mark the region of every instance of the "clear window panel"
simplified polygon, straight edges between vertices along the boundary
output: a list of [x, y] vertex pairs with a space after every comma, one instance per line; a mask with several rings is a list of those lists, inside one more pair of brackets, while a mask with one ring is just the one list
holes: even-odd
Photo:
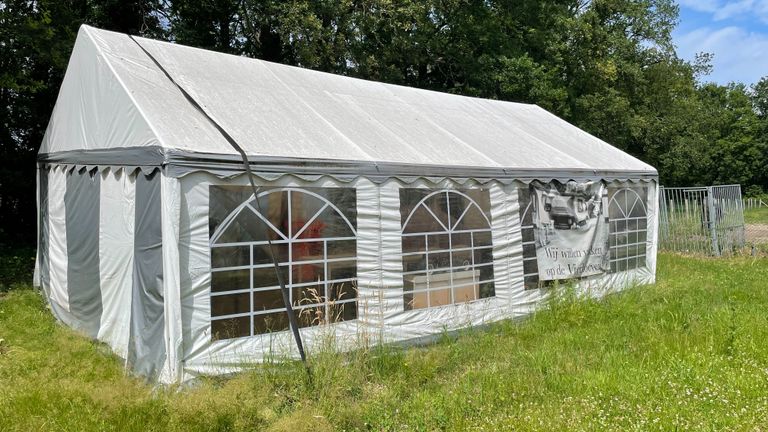
[[[258, 244], [253, 245], [253, 255], [254, 253], [252, 264], [256, 265], [263, 264], [273, 264], [273, 259], [268, 243]], [[288, 244], [273, 243], [273, 250], [278, 262], [288, 262]]]
[[485, 231], [483, 232], [476, 232], [472, 233], [474, 241], [474, 246], [476, 247], [491, 246], [492, 244], [491, 231]]
[[241, 314], [245, 314], [250, 313], [251, 309], [250, 304], [250, 292], [216, 296], [211, 297], [211, 316], [219, 316]]
[[307, 264], [294, 264], [292, 267], [292, 277], [293, 275], [292, 284], [301, 284], [313, 282], [323, 282], [325, 279], [325, 262], [317, 262], [319, 263]]
[[294, 306], [317, 305], [323, 304], [327, 301], [325, 293], [325, 284], [313, 284], [309, 286], [297, 287], [292, 288], [292, 301]]
[[276, 288], [276, 289], [259, 291], [253, 292], [253, 311], [262, 311], [266, 310], [279, 309], [284, 307], [284, 302], [282, 292], [280, 288]]
[[521, 230], [522, 240], [524, 242], [531, 242], [535, 241], [535, 238], [534, 229], [530, 228], [524, 228]]
[[[253, 269], [253, 288], [272, 287], [279, 287], [280, 285], [276, 272], [273, 265], [266, 265], [265, 267]], [[284, 284], [289, 284], [288, 271], [288, 266], [282, 265], [279, 267], [282, 280]]]
[[403, 271], [408, 272], [421, 271], [426, 270], [426, 254], [422, 254], [415, 255], [408, 255], [402, 257], [403, 263]]
[[434, 271], [441, 270], [450, 270], [450, 252], [441, 252], [437, 253], [430, 253], [428, 256], [428, 270]]
[[250, 317], [247, 316], [243, 317], [239, 317], [226, 319], [212, 320], [211, 322], [212, 340], [218, 340], [242, 337], [251, 335], [250, 323], [251, 325]]
[[472, 205], [467, 211], [456, 226], [456, 230], [470, 230], [487, 229], [489, 225], [488, 222], [483, 214], [478, 208], [479, 207]]
[[[492, 244], [490, 221], [490, 197], [486, 189], [438, 190], [404, 188], [400, 190], [401, 208], [403, 267], [404, 306], [405, 310], [444, 306], [482, 299], [481, 291], [485, 289], [486, 297], [494, 295], [493, 285]], [[409, 233], [427, 233], [427, 242], [418, 236], [410, 237]], [[488, 264], [484, 269], [476, 265]], [[482, 281], [486, 278], [490, 285]]]
[[403, 253], [420, 252], [426, 250], [426, 235], [416, 235], [414, 236], [403, 236], [402, 241], [402, 249]]
[[330, 259], [350, 257], [357, 257], [356, 240], [340, 240], [336, 241], [332, 240], [327, 240], [327, 258]]
[[532, 259], [524, 259], [523, 264], [523, 272], [527, 275], [538, 274], [538, 268], [536, 259]]
[[340, 280], [356, 278], [357, 266], [356, 261], [341, 261], [339, 262], [331, 262], [327, 263], [329, 276], [329, 280]]
[[356, 288], [353, 282], [333, 282], [329, 283], [328, 290], [329, 300], [332, 302], [338, 302], [342, 301], [351, 300], [357, 297]]
[[464, 250], [460, 251], [451, 253], [451, 264], [454, 269], [461, 269], [465, 270], [472, 267], [473, 260], [472, 251], [470, 250]]
[[440, 232], [444, 230], [444, 228], [433, 214], [429, 212], [425, 206], [420, 205], [410, 217], [407, 227], [403, 232], [407, 234], [408, 233]]
[[609, 187], [610, 245], [611, 272], [619, 272], [644, 267], [646, 263], [644, 257], [647, 238], [647, 220], [646, 205], [648, 191], [646, 187], [635, 186]]
[[453, 249], [471, 248], [472, 244], [472, 237], [471, 233], [451, 233], [451, 244]]
[[487, 281], [489, 282], [485, 282], [480, 285], [480, 298], [486, 298], [495, 296], [495, 282], [491, 281]]
[[214, 268], [219, 268], [245, 266], [250, 266], [250, 246], [225, 246], [225, 247], [211, 248], [211, 266]]
[[329, 312], [331, 316], [333, 322], [347, 321], [357, 319], [357, 309], [358, 307], [357, 302], [349, 302], [347, 303], [337, 304], [333, 304], [329, 306]]
[[249, 268], [244, 270], [239, 270], [219, 271], [211, 273], [211, 292], [217, 292], [230, 291], [248, 289], [250, 288], [250, 272]]
[[286, 312], [277, 312], [271, 313], [254, 315], [253, 319], [254, 325], [254, 334], [261, 334], [280, 331], [289, 330], [289, 322]]
[[450, 248], [449, 234], [430, 234], [428, 237], [428, 247], [429, 251], [449, 250]]
[[[331, 288], [334, 296], [339, 296], [353, 304], [357, 294], [353, 288], [356, 283], [356, 244], [357, 212], [356, 191], [352, 188], [263, 188], [256, 198], [248, 186], [209, 186], [209, 225], [212, 275], [210, 292], [241, 291], [236, 293], [211, 296], [212, 334], [215, 339], [246, 336], [286, 330], [288, 325], [282, 293], [273, 263], [278, 260], [280, 274], [294, 305], [304, 313], [300, 325], [314, 325], [356, 318], [356, 307], [339, 306], [340, 318], [328, 317], [333, 299], [328, 298], [326, 291]], [[244, 313], [245, 318], [226, 321], [214, 317]], [[270, 250], [267, 239], [273, 242], [274, 258]], [[325, 282], [327, 277], [345, 280]]]

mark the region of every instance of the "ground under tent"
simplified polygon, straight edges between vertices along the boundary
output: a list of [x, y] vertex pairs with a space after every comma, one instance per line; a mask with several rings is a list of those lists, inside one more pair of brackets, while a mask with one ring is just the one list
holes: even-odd
[[[270, 356], [297, 356], [267, 240], [271, 242], [308, 350], [331, 334], [343, 350], [359, 344], [408, 340], [530, 313], [546, 296], [554, 280], [577, 280], [580, 290], [614, 289], [654, 281], [657, 243], [657, 170], [536, 106], [464, 97], [349, 78], [114, 33], [82, 26], [38, 158], [39, 241], [35, 277], [58, 320], [110, 345], [134, 372], [166, 383], [181, 382], [202, 374], [226, 373]], [[258, 191], [253, 193], [235, 144], [246, 152]]]

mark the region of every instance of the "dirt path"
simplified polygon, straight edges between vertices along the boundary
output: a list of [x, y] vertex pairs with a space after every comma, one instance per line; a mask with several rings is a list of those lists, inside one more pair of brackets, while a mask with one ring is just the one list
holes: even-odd
[[768, 224], [745, 224], [745, 237], [747, 242], [758, 243], [768, 243]]

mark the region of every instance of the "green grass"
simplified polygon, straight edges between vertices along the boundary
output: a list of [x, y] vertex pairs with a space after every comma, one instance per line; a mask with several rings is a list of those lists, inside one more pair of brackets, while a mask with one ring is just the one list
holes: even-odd
[[315, 378], [310, 384], [298, 363], [269, 365], [229, 378], [206, 379], [190, 389], [155, 389], [124, 375], [120, 363], [101, 345], [87, 341], [53, 322], [37, 294], [29, 290], [13, 290], [0, 299], [0, 404], [0, 430], [137, 430], [205, 431], [242, 430], [748, 430], [766, 430], [768, 420], [768, 259], [738, 258], [723, 260], [661, 255], [657, 285], [634, 288], [599, 301], [573, 300], [552, 301], [549, 308], [523, 321], [497, 323], [484, 330], [470, 330], [425, 348], [380, 348], [348, 354], [321, 353], [312, 357]]
[[768, 224], [768, 207], [756, 207], [758, 208], [744, 209], [744, 215], [745, 223], [750, 224], [754, 224], [759, 223], [764, 224]]

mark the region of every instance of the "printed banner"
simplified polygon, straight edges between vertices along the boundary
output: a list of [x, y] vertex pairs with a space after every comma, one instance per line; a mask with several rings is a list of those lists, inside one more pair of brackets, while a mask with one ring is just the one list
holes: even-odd
[[548, 183], [534, 182], [530, 183], [530, 196], [532, 201], [534, 234], [539, 276], [539, 280], [554, 280], [576, 278], [603, 273], [609, 270], [609, 230], [607, 208], [607, 187], [601, 182], [580, 182], [570, 181], [564, 184], [557, 181]]

